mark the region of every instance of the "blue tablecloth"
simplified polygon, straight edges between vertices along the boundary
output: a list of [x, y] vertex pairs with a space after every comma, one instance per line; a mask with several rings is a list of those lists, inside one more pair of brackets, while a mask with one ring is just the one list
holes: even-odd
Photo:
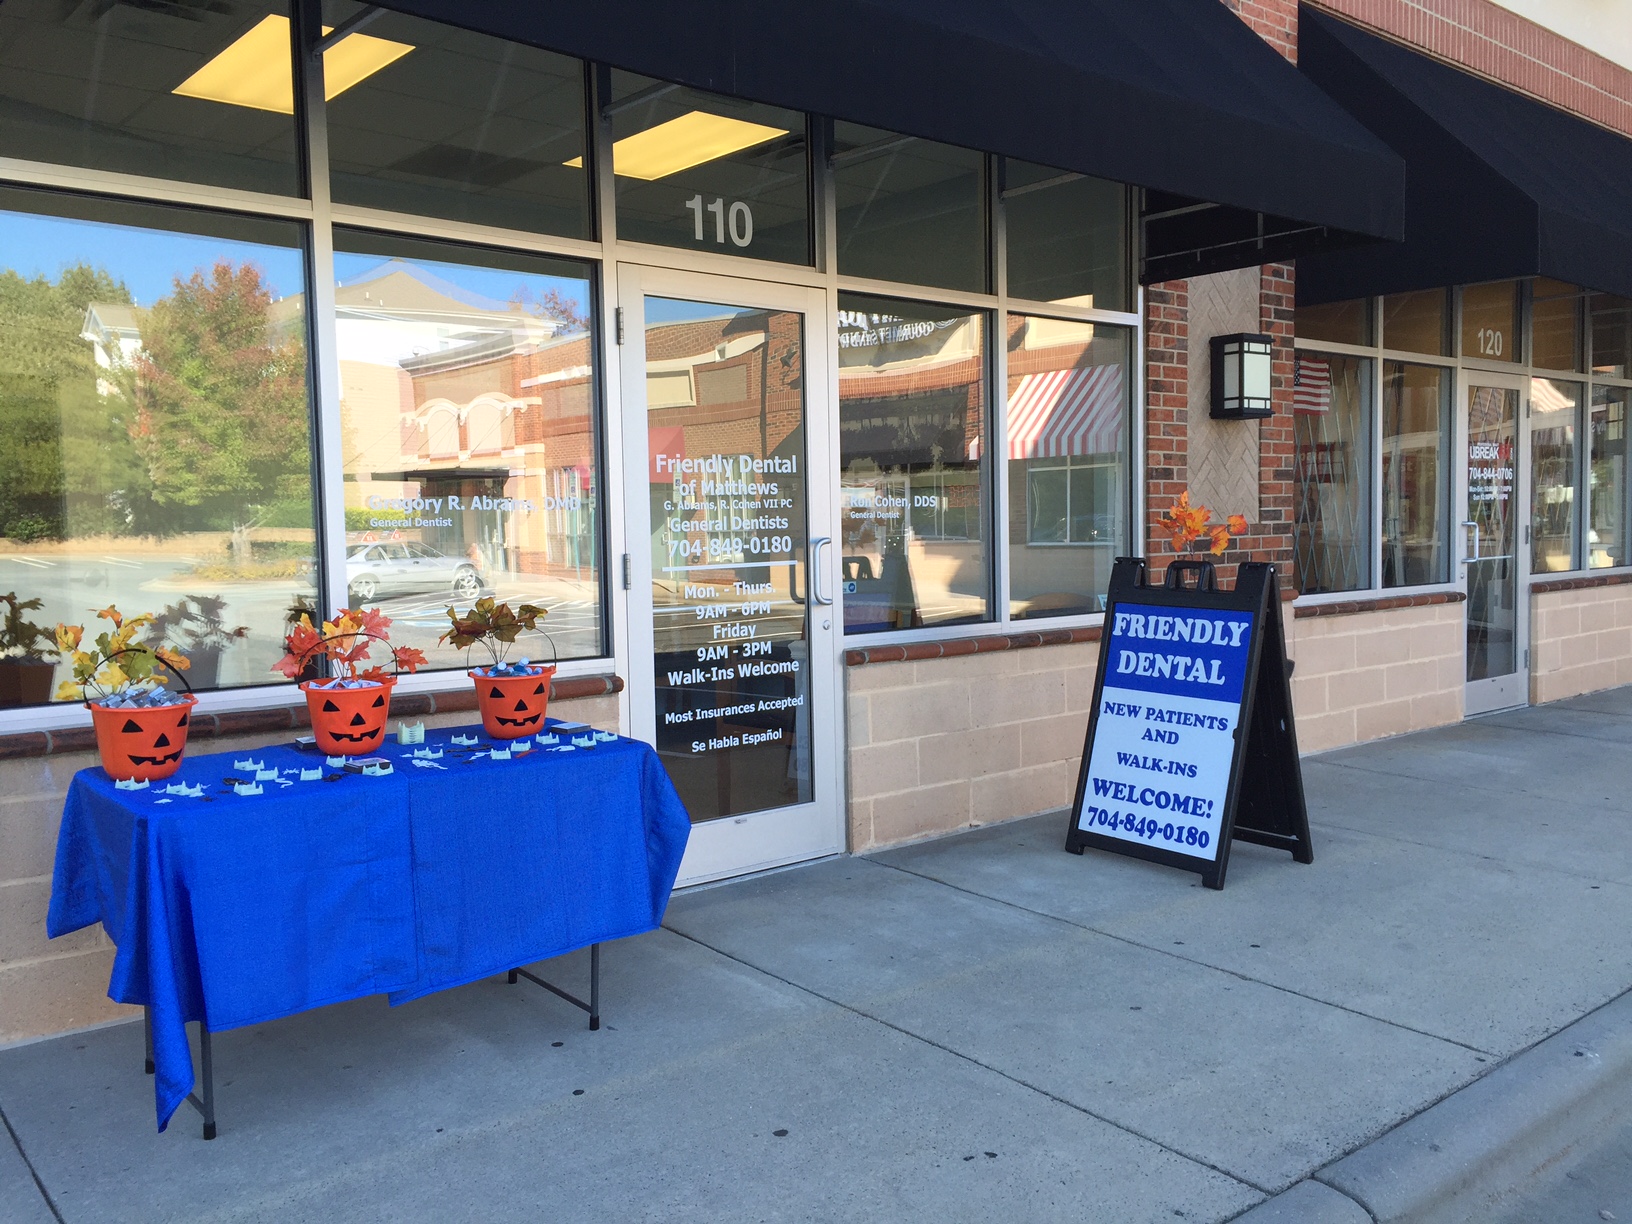
[[[414, 765], [411, 746], [385, 745], [394, 773], [372, 778], [329, 767], [321, 755], [281, 746], [248, 753], [188, 756], [177, 776], [143, 790], [119, 790], [99, 767], [80, 771], [69, 787], [58, 842], [47, 929], [53, 938], [100, 921], [117, 948], [108, 994], [115, 1001], [152, 1007], [159, 1129], [193, 1088], [193, 1069], [184, 1024], [201, 1018], [214, 1031], [265, 1021], [341, 1000], [385, 992], [394, 1004], [585, 946], [650, 930], [660, 924], [689, 834], [690, 819], [651, 747], [625, 738], [564, 752], [541, 747], [508, 761], [485, 755], [495, 744], [476, 727], [427, 732], [425, 748], [445, 754], [429, 765]], [[280, 773], [256, 795], [239, 795], [224, 778], [253, 778], [250, 762]], [[164, 793], [174, 784], [204, 785], [202, 797]], [[452, 745], [454, 733], [477, 736], [475, 749]], [[323, 779], [298, 782], [300, 771], [316, 768]]]

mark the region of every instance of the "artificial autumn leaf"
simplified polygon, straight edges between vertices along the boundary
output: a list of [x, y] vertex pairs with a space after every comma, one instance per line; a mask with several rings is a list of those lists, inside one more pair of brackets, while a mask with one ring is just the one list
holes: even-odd
[[82, 626], [58, 623], [55, 628], [55, 637], [59, 650], [63, 652], [69, 652], [77, 649], [82, 639], [84, 630]]
[[1229, 528], [1223, 524], [1211, 528], [1208, 533], [1211, 539], [1210, 552], [1216, 556], [1226, 552], [1231, 538]]
[[112, 621], [117, 629], [122, 626], [123, 618], [114, 605], [110, 606], [94, 613], [98, 618]]
[[1242, 536], [1248, 533], [1249, 527], [1248, 521], [1244, 515], [1236, 514], [1229, 516], [1227, 522], [1228, 530], [1232, 536]]

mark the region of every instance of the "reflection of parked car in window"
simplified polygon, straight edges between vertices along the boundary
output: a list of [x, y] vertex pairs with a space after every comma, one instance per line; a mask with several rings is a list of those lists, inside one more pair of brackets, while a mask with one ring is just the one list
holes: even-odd
[[383, 595], [437, 591], [449, 588], [459, 599], [470, 600], [480, 595], [483, 585], [476, 567], [463, 558], [448, 556], [426, 545], [413, 541], [389, 541], [351, 545], [348, 551], [346, 563], [349, 599], [355, 604], [365, 603]]

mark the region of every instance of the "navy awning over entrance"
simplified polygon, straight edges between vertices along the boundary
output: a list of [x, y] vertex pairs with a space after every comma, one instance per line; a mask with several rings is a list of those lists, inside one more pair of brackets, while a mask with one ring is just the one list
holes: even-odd
[[1147, 187], [1146, 278], [1248, 265], [1362, 237], [1398, 238], [1402, 234], [1403, 168], [1396, 157], [1216, 0], [804, 0], [796, 5], [747, 0], [604, 0], [575, 4], [530, 4], [504, 0], [392, 0], [389, 7], [686, 85]]
[[1622, 295], [1632, 295], [1632, 140], [1304, 7], [1300, 21], [1300, 66], [1305, 74], [1402, 155], [1407, 163], [1405, 243], [1320, 255], [1298, 262], [1297, 299], [1309, 304], [1458, 284], [1539, 275]]

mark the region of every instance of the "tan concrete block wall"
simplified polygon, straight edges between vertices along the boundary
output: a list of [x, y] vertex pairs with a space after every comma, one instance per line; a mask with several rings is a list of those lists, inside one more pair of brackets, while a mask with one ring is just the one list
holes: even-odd
[[1530, 629], [1531, 659], [1530, 699], [1534, 703], [1548, 702], [1632, 682], [1632, 584], [1535, 593], [1532, 597]]
[[875, 663], [846, 669], [849, 732], [848, 765], [850, 845], [857, 852], [1068, 806], [1075, 786], [1098, 659], [1098, 643], [1076, 643], [909, 662]]
[[[97, 764], [92, 752], [0, 761], [0, 1044], [137, 1015], [140, 1010], [115, 1004], [106, 997], [114, 949], [99, 926], [53, 940], [45, 938], [45, 917], [50, 890], [55, 843], [65, 793], [75, 771]], [[551, 702], [550, 714], [617, 731], [620, 701], [618, 695]], [[247, 751], [289, 741], [290, 731], [201, 740], [203, 752]], [[427, 726], [466, 725], [478, 720], [473, 712], [426, 716]]]
[[1292, 686], [1300, 752], [1311, 753], [1458, 721], [1463, 717], [1464, 606], [1458, 603], [1292, 619], [1288, 623], [1288, 650], [1295, 663]]

